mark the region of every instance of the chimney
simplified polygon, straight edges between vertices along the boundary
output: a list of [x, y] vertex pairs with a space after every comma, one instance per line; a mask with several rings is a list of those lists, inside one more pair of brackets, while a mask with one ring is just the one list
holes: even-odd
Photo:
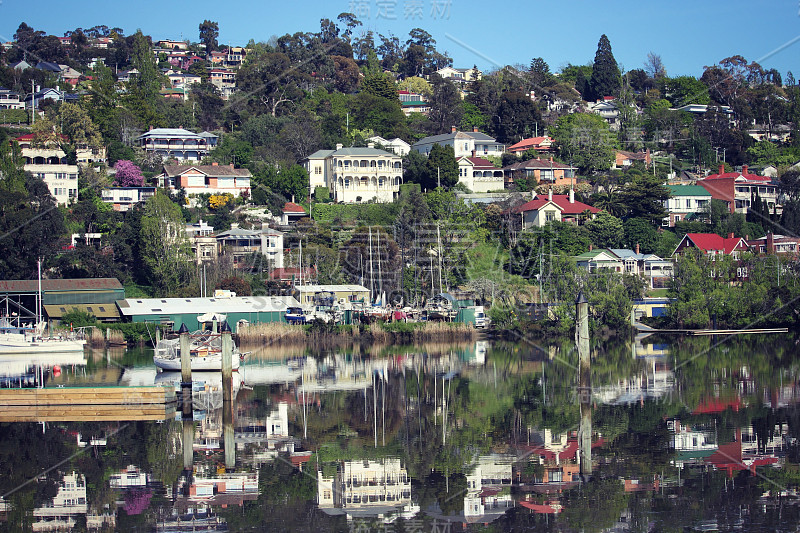
[[719, 166], [719, 170], [718, 174], [720, 174], [720, 175], [724, 173], [724, 164], [720, 164]]
[[343, 148], [343, 144], [339, 143], [337, 144], [336, 145], [336, 150], [341, 150]]
[[234, 164], [232, 163], [229, 165], [231, 169], [234, 169]]
[[548, 191], [548, 200], [551, 201], [552, 201], [553, 197], [553, 193], [552, 188], [551, 186]]
[[550, 163], [553, 163], [553, 156], [550, 156]]
[[295, 197], [293, 194], [291, 197], [291, 203], [295, 203]]
[[233, 222], [232, 224], [231, 222], [231, 229], [237, 229], [239, 228], [239, 224], [237, 222]]
[[574, 191], [571, 186], [569, 193], [569, 202], [570, 204], [574, 204], [575, 203], [574, 198]]
[[635, 248], [635, 252], [638, 256], [640, 253], [640, 245], [637, 241]]
[[216, 166], [215, 167], [219, 165], [219, 163], [217, 162], [212, 162], [212, 166]]
[[734, 234], [735, 233], [731, 232], [729, 233], [727, 238], [730, 239], [734, 238]]
[[749, 234], [746, 234], [745, 237], [745, 241], [749, 241], [750, 239], [750, 238]]
[[590, 252], [593, 251], [593, 246], [591, 243], [589, 246], [589, 250]]
[[473, 149], [471, 152], [471, 157], [476, 157], [476, 150]]
[[473, 132], [477, 132], [475, 133], [479, 132], [478, 128], [477, 126], [473, 126]]
[[768, 232], [766, 238], [766, 249], [767, 253], [771, 254], [775, 254], [774, 239], [774, 235], [772, 232]]
[[748, 173], [748, 167], [747, 165], [743, 165], [742, 170], [742, 175], [746, 176]]
[[451, 126], [451, 133], [456, 133], [457, 129], [456, 126]]

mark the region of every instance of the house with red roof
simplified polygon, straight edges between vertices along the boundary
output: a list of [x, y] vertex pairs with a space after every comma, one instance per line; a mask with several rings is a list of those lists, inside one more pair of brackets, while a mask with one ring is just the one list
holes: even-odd
[[289, 225], [304, 217], [308, 217], [308, 213], [299, 205], [293, 202], [286, 202], [283, 208], [283, 214], [281, 220], [281, 225]]
[[573, 190], [567, 195], [554, 195], [551, 189], [546, 197], [536, 197], [532, 200], [515, 208], [511, 209], [510, 213], [521, 216], [523, 230], [533, 227], [541, 227], [549, 222], [556, 221], [570, 222], [576, 225], [581, 224], [586, 220], [594, 218], [601, 210], [575, 200]]
[[574, 181], [576, 174], [576, 168], [553, 160], [552, 156], [548, 159], [538, 158], [512, 164], [503, 168], [505, 179], [507, 184], [511, 184], [517, 178], [535, 179], [540, 183], [559, 185], [569, 185]]
[[742, 238], [736, 238], [732, 232], [725, 238], [713, 233], [704, 234], [698, 233], [687, 233], [678, 245], [673, 253], [673, 257], [676, 255], [680, 255], [687, 249], [695, 248], [712, 257], [719, 255], [729, 255], [737, 259], [741, 253], [748, 250], [747, 242]]
[[486, 159], [475, 157], [475, 153], [473, 150], [472, 157], [462, 157], [458, 159], [459, 177], [459, 182], [465, 186], [474, 193], [482, 193], [504, 189], [504, 173], [502, 169], [495, 167], [493, 163]]
[[537, 136], [539, 137], [528, 138], [508, 147], [507, 151], [511, 153], [522, 153], [532, 148], [539, 152], [546, 152], [551, 151], [554, 147], [554, 140], [548, 136]]
[[639, 161], [644, 162], [645, 167], [649, 167], [652, 161], [649, 148], [643, 152], [632, 152], [617, 150], [615, 154], [615, 161], [613, 169], [624, 168], [631, 166], [634, 162]]
[[772, 182], [771, 178], [762, 176], [749, 172], [747, 165], [742, 166], [742, 171], [726, 172], [721, 164], [718, 173], [710, 175], [697, 181], [697, 185], [704, 187], [711, 195], [713, 199], [724, 201], [728, 206], [731, 213], [738, 213], [747, 214], [757, 194], [761, 200], [765, 201], [770, 211], [780, 214], [783, 208], [777, 204], [778, 191], [777, 185]]

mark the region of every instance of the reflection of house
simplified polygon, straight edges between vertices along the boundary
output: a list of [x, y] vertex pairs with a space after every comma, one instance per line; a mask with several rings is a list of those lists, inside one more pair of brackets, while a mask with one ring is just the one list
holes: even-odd
[[326, 475], [322, 469], [317, 472], [318, 486], [317, 502], [320, 509], [329, 514], [345, 513], [352, 516], [385, 516], [389, 513], [400, 511], [403, 507], [411, 504], [411, 482], [406, 469], [399, 458], [385, 458], [380, 460], [342, 461], [336, 465], [336, 471]]
[[129, 465], [126, 469], [110, 475], [109, 480], [109, 487], [115, 488], [143, 487], [147, 485], [149, 476], [146, 472], [144, 472], [138, 467], [134, 465]]
[[514, 501], [508, 488], [512, 482], [512, 458], [498, 455], [479, 457], [472, 473], [466, 476], [467, 484], [467, 492], [464, 497], [463, 518], [465, 522], [490, 522], [503, 515], [506, 511], [514, 506]]
[[707, 220], [707, 213], [712, 195], [705, 188], [698, 185], [669, 185], [670, 193], [670, 198], [664, 201], [664, 206], [668, 212], [668, 216], [663, 219], [662, 224], [664, 226], [674, 227], [675, 223], [682, 220]]
[[181, 128], [156, 128], [143, 134], [137, 138], [139, 146], [147, 152], [155, 153], [165, 158], [173, 158], [179, 160], [199, 161], [204, 157], [208, 156], [217, 143], [217, 136], [207, 132], [197, 134]]
[[43, 506], [33, 509], [34, 522], [31, 526], [31, 531], [59, 531], [72, 530], [79, 526], [80, 516], [85, 518], [85, 528], [89, 530], [113, 529], [115, 525], [115, 515], [106, 513], [99, 515], [89, 512], [87, 501], [87, 489], [84, 475], [73, 472], [65, 475], [59, 484], [58, 491], [54, 498]]
[[576, 225], [595, 216], [601, 210], [574, 200], [574, 192], [570, 191], [569, 195], [554, 195], [550, 189], [547, 197], [538, 197], [511, 210], [511, 213], [522, 217], [522, 229], [528, 229], [532, 227], [541, 227], [549, 222], [556, 221], [570, 222]]
[[482, 193], [492, 191], [504, 190], [504, 185], [503, 170], [497, 168], [488, 160], [472, 156], [474, 157], [462, 157], [458, 159], [459, 178], [458, 183], [462, 184], [473, 193]]
[[349, 203], [363, 203], [371, 201], [384, 202], [392, 202], [399, 194], [400, 186], [403, 180], [403, 172], [401, 159], [398, 155], [374, 148], [374, 143], [369, 143], [367, 147], [345, 148], [338, 143], [335, 150], [320, 150], [309, 156], [304, 163], [309, 175], [312, 190], [318, 187], [328, 187], [332, 199], [338, 202]]
[[435, 144], [442, 146], [452, 146], [454, 149], [454, 154], [456, 158], [475, 155], [483, 157], [490, 156], [501, 157], [504, 150], [504, 145], [496, 142], [496, 140], [488, 135], [478, 132], [478, 128], [474, 127], [472, 132], [463, 132], [459, 131], [453, 126], [450, 133], [431, 136], [423, 138], [412, 145], [412, 149], [420, 153], [428, 155]]

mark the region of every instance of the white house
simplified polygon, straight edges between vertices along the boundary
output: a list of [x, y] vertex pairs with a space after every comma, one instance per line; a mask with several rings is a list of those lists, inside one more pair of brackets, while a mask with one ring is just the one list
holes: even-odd
[[374, 136], [367, 139], [367, 141], [381, 146], [385, 149], [392, 152], [401, 157], [407, 155], [411, 148], [411, 145], [399, 138], [395, 138], [390, 140], [385, 139], [379, 136]]
[[473, 81], [477, 81], [482, 79], [482, 72], [475, 67], [466, 69], [461, 69], [448, 66], [436, 71], [436, 74], [455, 83], [465, 83]]
[[67, 164], [67, 158], [64, 150], [52, 148], [22, 148], [22, 154], [24, 161], [24, 170], [43, 180], [59, 205], [65, 205], [78, 200], [78, 166]]
[[708, 217], [707, 213], [712, 197], [711, 193], [703, 187], [698, 185], [668, 185], [671, 193], [670, 198], [664, 201], [664, 206], [668, 212], [668, 216], [662, 220], [662, 226], [674, 227], [676, 222], [687, 219], [694, 220], [704, 220]]
[[616, 104], [613, 100], [598, 100], [597, 102], [588, 104], [588, 108], [590, 112], [597, 114], [608, 123], [610, 130], [615, 131], [619, 131], [620, 126], [619, 123], [619, 110]]
[[0, 109], [23, 109], [24, 105], [22, 101], [20, 101], [19, 94], [8, 89], [0, 87]]
[[200, 194], [223, 194], [228, 193], [236, 197], [250, 195], [252, 173], [246, 169], [238, 169], [230, 165], [220, 165], [215, 162], [210, 165], [164, 165], [162, 173], [155, 177], [159, 185], [167, 188], [174, 193], [178, 189], [183, 189], [189, 197]]
[[283, 233], [269, 228], [265, 225], [259, 230], [250, 230], [239, 228], [235, 222], [228, 231], [217, 233], [216, 238], [220, 255], [227, 254], [232, 256], [234, 265], [241, 265], [250, 254], [259, 252], [265, 256], [270, 262], [272, 269], [283, 268], [284, 260]]
[[504, 174], [502, 169], [496, 167], [489, 161], [485, 159], [477, 157], [462, 157], [457, 160], [459, 171], [459, 182], [465, 186], [474, 193], [482, 193], [504, 189]]
[[471, 156], [485, 157], [490, 156], [501, 157], [505, 150], [505, 146], [486, 134], [481, 133], [477, 131], [477, 127], [471, 132], [461, 132], [452, 127], [451, 132], [447, 134], [443, 134], [426, 137], [418, 141], [412, 145], [412, 149], [423, 154], [428, 155], [435, 144], [442, 146], [453, 146], [456, 158]]
[[207, 132], [196, 133], [180, 128], [155, 128], [137, 137], [138, 145], [147, 152], [157, 153], [164, 158], [174, 158], [179, 160], [198, 161], [210, 154], [211, 150], [217, 145], [218, 136]]
[[101, 193], [102, 200], [107, 203], [111, 203], [116, 211], [124, 212], [129, 210], [135, 205], [141, 202], [145, 202], [149, 198], [155, 195], [156, 187], [112, 187], [103, 189]]
[[333, 199], [341, 203], [392, 202], [398, 196], [403, 177], [401, 156], [374, 148], [374, 144], [370, 142], [366, 148], [345, 148], [339, 143], [335, 150], [319, 150], [304, 160], [304, 165], [309, 173], [311, 190], [323, 186], [328, 188]]

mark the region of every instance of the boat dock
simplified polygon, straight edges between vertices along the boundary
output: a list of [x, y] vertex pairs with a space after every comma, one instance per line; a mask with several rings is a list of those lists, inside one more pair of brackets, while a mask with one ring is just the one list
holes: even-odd
[[0, 422], [84, 421], [152, 421], [172, 419], [175, 415], [177, 396], [174, 388], [158, 386], [147, 387], [90, 387], [23, 389], [0, 389]]
[[653, 334], [679, 334], [693, 336], [726, 335], [763, 334], [788, 333], [788, 328], [764, 328], [742, 329], [656, 329], [634, 321], [634, 326], [640, 334], [647, 336]]

